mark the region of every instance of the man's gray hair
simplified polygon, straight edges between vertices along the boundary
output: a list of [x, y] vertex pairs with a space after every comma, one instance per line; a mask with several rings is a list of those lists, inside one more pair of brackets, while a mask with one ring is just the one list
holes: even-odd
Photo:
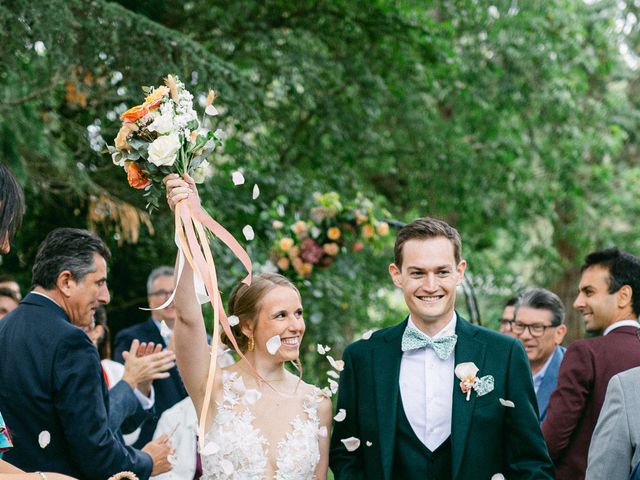
[[148, 277], [147, 282], [147, 294], [153, 293], [153, 284], [157, 278], [164, 276], [174, 276], [174, 268], [169, 266], [161, 266], [156, 268], [152, 271]]
[[535, 309], [542, 309], [550, 311], [552, 314], [552, 326], [557, 326], [564, 323], [565, 312], [563, 303], [557, 295], [547, 289], [541, 288], [532, 288], [524, 291], [519, 295], [516, 303], [515, 310], [516, 316], [520, 307], [527, 307]]

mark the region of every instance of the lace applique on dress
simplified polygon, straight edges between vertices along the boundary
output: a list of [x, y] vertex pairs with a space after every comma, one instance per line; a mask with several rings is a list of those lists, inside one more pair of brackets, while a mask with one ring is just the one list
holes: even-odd
[[[255, 418], [248, 406], [260, 400], [256, 390], [246, 390], [242, 378], [235, 373], [223, 372], [223, 399], [217, 403], [217, 412], [213, 425], [205, 437], [205, 452], [202, 456], [203, 474], [200, 480], [263, 480], [266, 475], [269, 447], [267, 440], [253, 424]], [[305, 397], [303, 407], [304, 415], [298, 415], [291, 422], [292, 429], [278, 442], [275, 480], [311, 480], [320, 458], [318, 439], [319, 421], [317, 410], [322, 398], [318, 391]]]

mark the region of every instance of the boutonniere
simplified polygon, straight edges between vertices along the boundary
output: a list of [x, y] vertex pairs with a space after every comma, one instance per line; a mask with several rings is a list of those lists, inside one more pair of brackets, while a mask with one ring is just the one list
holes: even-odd
[[479, 370], [473, 362], [467, 362], [456, 365], [454, 372], [457, 378], [460, 379], [460, 387], [463, 393], [466, 394], [466, 401], [470, 400], [471, 391], [474, 390], [478, 396], [482, 396], [490, 392], [494, 389], [494, 379], [492, 375], [487, 375], [480, 378], [476, 376]]

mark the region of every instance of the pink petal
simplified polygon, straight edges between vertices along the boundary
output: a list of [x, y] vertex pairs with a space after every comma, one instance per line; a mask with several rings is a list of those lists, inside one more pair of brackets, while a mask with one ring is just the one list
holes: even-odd
[[334, 420], [337, 422], [342, 422], [346, 417], [346, 413], [345, 409], [339, 409], [338, 413], [334, 416]]
[[354, 451], [359, 448], [360, 444], [360, 440], [354, 437], [350, 437], [345, 439], [341, 439], [341, 442], [344, 444], [346, 449], [350, 452]]
[[275, 355], [281, 345], [281, 340], [279, 335], [275, 335], [268, 340], [266, 346], [268, 351], [271, 355]]

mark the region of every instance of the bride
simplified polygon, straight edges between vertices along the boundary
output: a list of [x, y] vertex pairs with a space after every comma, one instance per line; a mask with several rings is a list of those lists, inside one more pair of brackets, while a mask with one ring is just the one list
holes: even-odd
[[[285, 362], [298, 362], [300, 346], [305, 330], [300, 294], [291, 282], [280, 274], [264, 273], [255, 277], [250, 286], [240, 283], [231, 294], [228, 314], [237, 316], [239, 320], [233, 331], [246, 359], [216, 372], [212, 400], [208, 406], [205, 446], [202, 452], [203, 480], [261, 480], [265, 479], [288, 480], [326, 479], [328, 467], [329, 432], [332, 412], [331, 402], [317, 387], [307, 384], [284, 368]], [[210, 354], [201, 309], [195, 294], [192, 271], [187, 261], [176, 291], [175, 304], [177, 316], [174, 333], [175, 351], [181, 376], [198, 413], [202, 411]], [[191, 178], [171, 174], [164, 178], [169, 206], [173, 210], [178, 202], [198, 193]], [[279, 349], [266, 347], [272, 337], [280, 337]], [[256, 371], [269, 385], [256, 378]]]

